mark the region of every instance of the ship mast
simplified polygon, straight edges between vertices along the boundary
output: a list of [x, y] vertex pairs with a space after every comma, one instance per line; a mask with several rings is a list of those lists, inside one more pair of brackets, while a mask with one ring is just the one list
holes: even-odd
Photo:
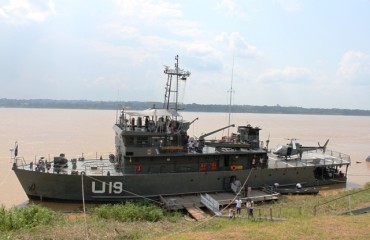
[[[230, 125], [231, 119], [231, 107], [232, 101], [233, 85], [233, 77], [234, 61], [234, 55], [233, 57], [232, 72], [231, 80], [231, 84], [230, 88], [228, 92], [230, 93], [229, 106], [228, 124], [229, 125]], [[228, 132], [227, 136], [229, 137], [230, 136], [229, 133], [229, 129], [228, 127]]]
[[[165, 109], [170, 109], [170, 105], [171, 105], [170, 101], [171, 93], [175, 93], [175, 99], [173, 103], [171, 104], [175, 105], [171, 108], [178, 112], [178, 90], [179, 80], [181, 80], [185, 81], [190, 75], [190, 71], [186, 71], [182, 69], [179, 68], [179, 57], [177, 54], [175, 57], [176, 62], [175, 65], [175, 69], [170, 69], [169, 66], [165, 66], [165, 68], [164, 73], [168, 75], [167, 82], [165, 89], [165, 95], [163, 107]], [[176, 86], [173, 86], [172, 81], [172, 77], [176, 75]]]

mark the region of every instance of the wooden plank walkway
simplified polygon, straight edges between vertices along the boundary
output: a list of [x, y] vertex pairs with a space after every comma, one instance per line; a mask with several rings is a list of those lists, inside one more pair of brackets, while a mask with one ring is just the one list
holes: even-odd
[[208, 216], [204, 211], [197, 207], [192, 207], [188, 206], [190, 207], [185, 207], [186, 210], [195, 220], [200, 221], [201, 221], [207, 218]]

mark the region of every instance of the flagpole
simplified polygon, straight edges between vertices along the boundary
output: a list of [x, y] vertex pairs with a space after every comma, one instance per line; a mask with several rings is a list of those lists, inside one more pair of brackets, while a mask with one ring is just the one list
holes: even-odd
[[[11, 160], [12, 159], [14, 160], [14, 164], [16, 162], [16, 158], [18, 155], [18, 143], [16, 140], [15, 144], [15, 148], [13, 149], [15, 150], [11, 149]], [[14, 151], [14, 155], [13, 155], [13, 151]], [[14, 156], [14, 158], [12, 158], [13, 157]]]
[[10, 148], [10, 155], [11, 153], [10, 158], [10, 164], [12, 162], [13, 158], [13, 153], [14, 149], [12, 148]]
[[16, 140], [15, 144], [14, 157], [15, 159], [18, 155], [18, 143]]

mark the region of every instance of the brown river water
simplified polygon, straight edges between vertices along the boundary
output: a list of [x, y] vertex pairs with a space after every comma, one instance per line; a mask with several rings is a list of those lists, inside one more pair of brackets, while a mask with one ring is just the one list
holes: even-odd
[[[22, 109], [0, 108], [0, 204], [9, 207], [27, 203], [28, 199], [11, 169], [12, 163], [10, 159], [11, 155], [10, 149], [18, 142], [18, 156], [23, 156], [28, 163], [42, 156], [47, 157], [65, 153], [68, 159], [84, 154], [86, 158], [95, 158], [101, 155], [105, 157], [114, 152], [114, 132], [112, 127], [116, 120], [117, 111], [109, 110], [81, 110], [59, 109]], [[316, 146], [319, 141], [322, 145], [329, 138], [328, 149], [344, 153], [351, 156], [352, 163], [349, 169], [346, 188], [353, 188], [362, 187], [365, 183], [370, 182], [370, 162], [366, 162], [366, 158], [370, 155], [370, 117], [348, 116], [300, 115], [232, 113], [230, 122], [236, 126], [249, 124], [262, 128], [260, 135], [260, 140], [265, 142], [269, 137], [270, 141], [269, 149], [273, 149], [288, 142], [287, 138], [296, 138], [298, 142], [305, 146]], [[197, 117], [200, 119], [193, 123], [188, 131], [189, 136], [198, 137], [203, 134], [210, 132], [228, 125], [229, 113], [206, 113], [184, 112], [183, 117], [190, 122]], [[215, 139], [237, 131], [235, 127], [211, 135], [206, 139]], [[50, 203], [42, 203], [46, 206]]]

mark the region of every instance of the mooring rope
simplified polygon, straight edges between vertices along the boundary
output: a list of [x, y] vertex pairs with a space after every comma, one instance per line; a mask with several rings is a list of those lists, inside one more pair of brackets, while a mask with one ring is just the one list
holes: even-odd
[[86, 239], [89, 239], [87, 224], [86, 213], [85, 199], [84, 194], [84, 183], [83, 178], [85, 174], [81, 174], [81, 179], [82, 189], [82, 193], [83, 207], [84, 219], [85, 225], [85, 229]]

